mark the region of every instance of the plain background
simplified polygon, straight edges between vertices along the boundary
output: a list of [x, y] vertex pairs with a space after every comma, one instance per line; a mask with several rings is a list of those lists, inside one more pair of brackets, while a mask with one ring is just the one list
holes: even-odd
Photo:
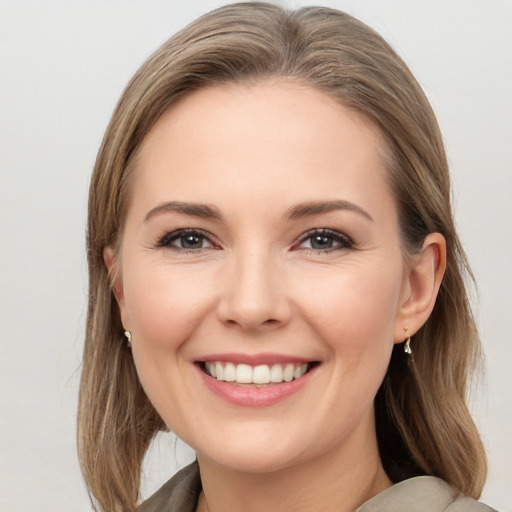
[[[216, 1], [44, 1], [0, 0], [0, 362], [0, 510], [53, 512], [91, 510], [77, 463], [75, 444], [75, 418], [86, 305], [85, 217], [88, 180], [104, 130], [124, 85], [146, 57], [178, 29], [202, 13], [222, 4]], [[406, 60], [424, 88], [435, 109], [444, 135], [453, 174], [456, 219], [479, 284], [477, 313], [487, 358], [487, 378], [476, 387], [471, 406], [489, 452], [490, 475], [482, 500], [504, 512], [512, 512], [512, 270], [512, 2], [508, 0], [341, 0], [317, 3], [347, 10], [378, 30]], [[146, 465], [145, 496], [192, 456], [189, 450], [166, 435], [155, 444]], [[280, 4], [296, 6], [306, 3], [289, 1]]]

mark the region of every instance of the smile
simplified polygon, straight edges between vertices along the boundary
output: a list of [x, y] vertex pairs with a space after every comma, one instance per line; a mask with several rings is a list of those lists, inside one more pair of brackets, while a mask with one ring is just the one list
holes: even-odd
[[231, 362], [215, 361], [210, 361], [203, 363], [202, 368], [205, 373], [218, 381], [230, 382], [243, 385], [255, 385], [278, 384], [285, 382], [289, 382], [302, 378], [311, 368], [313, 363], [306, 363], [262, 364], [254, 366], [246, 364], [236, 364]]
[[246, 407], [267, 407], [278, 403], [296, 394], [313, 380], [318, 372], [321, 362], [297, 357], [269, 353], [253, 355], [229, 353], [212, 355], [196, 360], [194, 364], [201, 380], [207, 389], [224, 402], [237, 406]]

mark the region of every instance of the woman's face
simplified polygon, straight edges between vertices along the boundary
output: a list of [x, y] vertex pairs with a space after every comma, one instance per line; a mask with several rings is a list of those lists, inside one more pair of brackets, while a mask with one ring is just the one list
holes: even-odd
[[198, 456], [237, 470], [265, 472], [352, 450], [374, 438], [373, 400], [385, 374], [394, 342], [405, 339], [400, 309], [409, 296], [407, 272], [402, 255], [396, 208], [386, 178], [384, 144], [377, 129], [365, 118], [337, 104], [323, 93], [292, 83], [268, 82], [257, 85], [213, 87], [197, 91], [167, 111], [144, 140], [135, 173], [120, 255], [121, 281], [115, 286], [124, 327], [132, 332], [134, 361], [145, 392], [170, 429], [197, 451]]

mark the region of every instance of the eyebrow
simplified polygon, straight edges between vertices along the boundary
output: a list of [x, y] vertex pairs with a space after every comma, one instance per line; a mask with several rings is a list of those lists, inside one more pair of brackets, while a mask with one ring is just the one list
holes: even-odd
[[[333, 200], [331, 201], [315, 201], [298, 204], [288, 209], [284, 217], [287, 220], [295, 220], [306, 217], [327, 213], [338, 210], [346, 210], [355, 212], [374, 222], [370, 214], [360, 207], [350, 202], [343, 200]], [[150, 210], [145, 217], [145, 222], [158, 214], [164, 212], [175, 212], [200, 218], [221, 221], [222, 216], [218, 208], [212, 205], [177, 201], [170, 201], [161, 204]]]
[[317, 215], [338, 210], [345, 210], [352, 211], [361, 215], [373, 222], [374, 221], [370, 214], [360, 207], [350, 202], [343, 200], [335, 200], [331, 201], [313, 201], [299, 204], [290, 208], [285, 214], [285, 218], [289, 220], [296, 220], [304, 217]]
[[222, 217], [219, 210], [214, 206], [205, 204], [174, 201], [170, 201], [161, 204], [155, 207], [148, 212], [145, 217], [145, 221], [147, 221], [158, 214], [164, 212], [176, 212], [196, 217], [221, 221]]

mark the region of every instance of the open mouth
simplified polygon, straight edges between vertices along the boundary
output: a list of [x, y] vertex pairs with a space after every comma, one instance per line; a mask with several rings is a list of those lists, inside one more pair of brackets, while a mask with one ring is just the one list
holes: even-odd
[[204, 361], [197, 363], [205, 374], [218, 381], [230, 382], [236, 385], [241, 385], [264, 386], [289, 382], [300, 379], [320, 363], [317, 362], [301, 363], [268, 364], [264, 364], [253, 366], [246, 364], [236, 364], [231, 362], [217, 361]]

